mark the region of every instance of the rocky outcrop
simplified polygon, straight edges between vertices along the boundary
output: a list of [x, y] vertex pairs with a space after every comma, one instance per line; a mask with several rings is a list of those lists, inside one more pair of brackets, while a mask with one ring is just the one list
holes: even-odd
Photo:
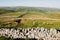
[[0, 28], [0, 37], [5, 36], [3, 37], [10, 38], [33, 38], [37, 39], [50, 40], [60, 40], [60, 32], [53, 28], [49, 29], [49, 30], [45, 28], [41, 27], [43, 28], [37, 28], [39, 27], [35, 28], [27, 28], [25, 29], [21, 28], [15, 29], [17, 28]]

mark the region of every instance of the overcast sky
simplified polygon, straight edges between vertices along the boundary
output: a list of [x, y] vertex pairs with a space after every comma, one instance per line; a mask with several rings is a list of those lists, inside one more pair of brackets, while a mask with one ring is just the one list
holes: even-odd
[[60, 0], [0, 0], [0, 6], [24, 6], [37, 7], [47, 7], [56, 8], [60, 8]]

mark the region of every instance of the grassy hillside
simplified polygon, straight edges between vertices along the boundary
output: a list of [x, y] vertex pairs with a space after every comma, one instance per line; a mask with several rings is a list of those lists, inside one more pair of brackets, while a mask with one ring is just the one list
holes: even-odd
[[[0, 27], [14, 27], [19, 28], [20, 27], [24, 28], [31, 27], [40, 27], [49, 28], [47, 29], [52, 28], [60, 29], [60, 10], [58, 9], [56, 9], [52, 8], [54, 9], [50, 8], [41, 8], [37, 7], [39, 8], [31, 7], [10, 7], [12, 8], [8, 7], [8, 9], [6, 6], [4, 9], [3, 7], [3, 11], [1, 7], [0, 9], [1, 11], [0, 12]], [[7, 11], [6, 12], [6, 10], [7, 10]], [[9, 11], [9, 12], [8, 13], [8, 11]]]

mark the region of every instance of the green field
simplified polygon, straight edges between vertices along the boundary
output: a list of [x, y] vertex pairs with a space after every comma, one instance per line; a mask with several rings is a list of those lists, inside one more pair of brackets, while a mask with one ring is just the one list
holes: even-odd
[[[37, 9], [39, 8], [28, 8], [30, 7], [26, 8], [23, 7], [18, 9], [14, 9], [8, 8], [10, 9], [12, 10], [9, 10], [0, 8], [0, 27], [10, 27], [21, 28], [34, 27], [40, 27], [49, 28], [47, 29], [53, 28], [60, 29], [60, 10], [56, 9], [50, 9], [50, 7], [48, 11], [47, 9], [49, 8], [42, 9], [44, 8]], [[22, 8], [23, 8], [23, 9], [22, 10]]]

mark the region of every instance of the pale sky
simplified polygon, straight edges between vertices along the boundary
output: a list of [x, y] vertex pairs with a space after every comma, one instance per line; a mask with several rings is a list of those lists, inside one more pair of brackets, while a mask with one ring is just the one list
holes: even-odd
[[0, 6], [23, 6], [36, 7], [45, 7], [56, 8], [60, 8], [60, 0], [0, 0]]

